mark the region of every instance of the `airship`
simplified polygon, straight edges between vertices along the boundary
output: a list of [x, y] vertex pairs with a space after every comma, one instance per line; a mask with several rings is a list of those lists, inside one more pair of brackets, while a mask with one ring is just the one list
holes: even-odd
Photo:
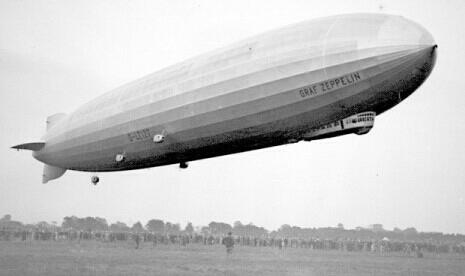
[[[364, 134], [370, 131], [376, 117], [407, 98], [426, 80], [435, 65], [437, 46], [432, 36], [424, 27], [401, 16], [381, 14], [345, 14], [307, 21], [287, 26], [248, 38], [226, 47], [212, 51], [166, 68], [105, 93], [68, 114], [60, 113], [49, 116], [46, 122], [46, 133], [39, 141], [17, 145], [11, 148], [32, 151], [33, 157], [44, 163], [43, 183], [60, 177], [68, 170], [95, 172], [121, 171], [176, 164], [183, 168], [191, 161], [292, 143], [328, 138], [351, 133]], [[95, 185], [100, 179], [94, 174], [91, 179]]]

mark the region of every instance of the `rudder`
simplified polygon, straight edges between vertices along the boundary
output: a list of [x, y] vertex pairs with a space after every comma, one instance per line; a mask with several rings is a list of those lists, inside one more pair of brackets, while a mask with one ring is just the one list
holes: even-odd
[[44, 184], [51, 180], [56, 179], [62, 176], [66, 171], [66, 169], [49, 165], [46, 164], [44, 165], [42, 183]]
[[51, 115], [47, 117], [46, 124], [46, 129], [47, 131], [57, 123], [63, 119], [67, 115], [64, 113], [58, 113]]

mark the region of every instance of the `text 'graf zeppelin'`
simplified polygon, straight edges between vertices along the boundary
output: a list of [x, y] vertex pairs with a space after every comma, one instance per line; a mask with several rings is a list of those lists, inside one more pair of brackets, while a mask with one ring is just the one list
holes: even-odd
[[335, 78], [308, 86], [299, 89], [299, 93], [301, 97], [305, 97], [312, 96], [324, 93], [343, 87], [350, 85], [357, 82], [361, 80], [360, 72], [356, 72], [350, 74]]

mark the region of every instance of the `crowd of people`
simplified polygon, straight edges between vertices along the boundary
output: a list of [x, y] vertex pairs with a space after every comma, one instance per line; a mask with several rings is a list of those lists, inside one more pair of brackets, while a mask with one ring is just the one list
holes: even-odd
[[68, 241], [72, 242], [91, 241], [95, 241], [108, 243], [119, 242], [129, 242], [134, 244], [135, 248], [140, 248], [143, 244], [155, 247], [162, 245], [170, 245], [187, 246], [190, 244], [198, 244], [206, 246], [220, 245], [224, 245], [229, 254], [235, 246], [262, 247], [270, 247], [282, 250], [296, 248], [300, 248], [312, 250], [335, 250], [351, 252], [369, 252], [383, 254], [388, 254], [394, 252], [403, 254], [420, 256], [424, 253], [444, 254], [446, 253], [465, 254], [465, 243], [460, 243], [456, 244], [431, 241], [395, 241], [387, 239], [373, 240], [367, 240], [340, 238], [329, 239], [313, 238], [297, 238], [269, 236], [256, 237], [250, 236], [239, 236], [232, 233], [226, 234], [220, 234], [178, 233], [177, 234], [145, 232], [129, 232], [57, 230], [56, 231], [42, 230], [16, 230], [0, 229], [0, 241], [17, 241], [21, 242], [34, 241]]

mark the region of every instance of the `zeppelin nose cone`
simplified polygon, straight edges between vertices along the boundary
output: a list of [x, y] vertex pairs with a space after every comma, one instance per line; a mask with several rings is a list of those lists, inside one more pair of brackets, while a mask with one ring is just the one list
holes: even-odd
[[327, 44], [343, 41], [350, 42], [356, 42], [358, 49], [370, 49], [382, 47], [396, 47], [400, 49], [407, 48], [411, 48], [417, 46], [433, 46], [436, 44], [433, 37], [424, 27], [417, 23], [401, 16], [384, 14], [352, 14], [334, 18], [334, 22], [325, 36]]
[[[436, 62], [437, 49], [437, 45], [432, 35], [424, 27], [417, 23], [400, 16], [386, 16], [384, 21], [380, 26], [378, 32], [378, 42], [380, 47], [389, 47], [409, 49], [411, 50], [410, 54], [405, 58], [405, 62], [400, 65], [399, 70], [406, 67], [406, 70], [410, 70], [409, 64], [413, 65], [412, 73], [407, 76], [411, 79], [409, 81], [418, 86], [429, 76]], [[414, 91], [403, 91], [405, 97]]]
[[385, 21], [381, 25], [378, 34], [378, 40], [383, 44], [387, 46], [390, 45], [401, 45], [410, 46], [414, 45], [423, 46], [435, 46], [436, 44], [431, 34], [423, 27], [417, 23], [400, 16], [387, 16]]

